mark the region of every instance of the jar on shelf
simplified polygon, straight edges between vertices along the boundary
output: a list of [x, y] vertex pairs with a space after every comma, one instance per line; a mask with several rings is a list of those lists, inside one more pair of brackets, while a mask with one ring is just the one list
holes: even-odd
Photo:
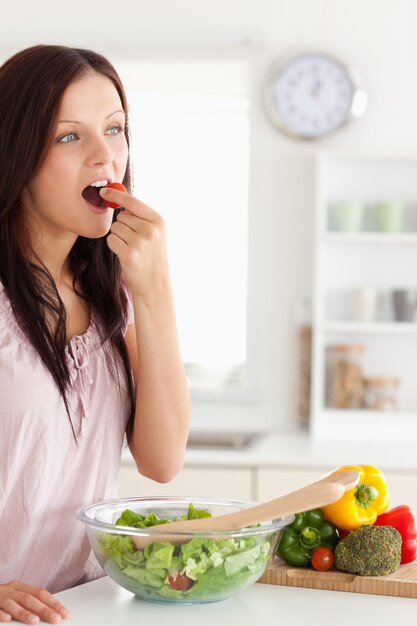
[[375, 206], [377, 229], [382, 232], [400, 232], [403, 228], [403, 220], [405, 208], [404, 203], [400, 201], [384, 201], [382, 202], [377, 202]]
[[375, 377], [371, 378], [366, 378], [363, 380], [364, 388], [364, 407], [368, 409], [386, 411], [395, 411], [398, 407], [398, 395], [399, 387], [401, 382], [399, 378], [391, 377]]
[[363, 218], [364, 217], [365, 205], [362, 201], [357, 200], [335, 201], [330, 207], [330, 222], [331, 230], [335, 230], [345, 232], [357, 232], [362, 230]]
[[363, 404], [363, 375], [362, 362], [365, 346], [361, 344], [343, 344], [341, 345], [331, 345], [327, 346], [327, 369], [326, 392], [326, 406], [331, 408], [348, 409], [354, 409], [361, 408]]

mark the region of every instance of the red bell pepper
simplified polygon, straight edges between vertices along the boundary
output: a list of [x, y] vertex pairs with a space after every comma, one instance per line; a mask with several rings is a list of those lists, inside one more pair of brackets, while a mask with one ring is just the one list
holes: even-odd
[[402, 538], [401, 559], [401, 564], [412, 562], [416, 559], [417, 549], [417, 531], [414, 517], [409, 506], [405, 505], [401, 505], [391, 509], [378, 516], [374, 524], [378, 526], [391, 526], [400, 532]]

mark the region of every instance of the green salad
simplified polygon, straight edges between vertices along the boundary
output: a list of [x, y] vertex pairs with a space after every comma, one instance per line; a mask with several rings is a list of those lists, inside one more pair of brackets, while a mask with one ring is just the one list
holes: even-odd
[[[103, 534], [98, 541], [103, 567], [114, 580], [137, 595], [150, 599], [172, 601], [209, 601], [228, 596], [234, 591], [256, 581], [262, 574], [269, 558], [270, 544], [265, 535], [223, 539], [213, 539], [197, 537], [181, 545], [176, 545], [167, 541], [155, 541], [146, 545], [143, 550], [137, 550], [129, 535], [119, 535]], [[116, 522], [116, 525], [137, 528], [146, 528], [171, 521], [159, 518], [153, 512], [145, 516], [126, 509]], [[206, 511], [196, 509], [190, 502], [187, 514], [180, 519], [192, 519], [212, 516]]]

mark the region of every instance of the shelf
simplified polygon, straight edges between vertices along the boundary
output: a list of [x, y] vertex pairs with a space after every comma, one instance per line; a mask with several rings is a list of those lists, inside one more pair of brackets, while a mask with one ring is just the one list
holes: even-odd
[[350, 410], [322, 408], [320, 412], [320, 420], [316, 420], [312, 435], [320, 439], [338, 439], [367, 442], [372, 446], [373, 441], [417, 441], [417, 412], [393, 411]]
[[[320, 439], [363, 440], [372, 443], [373, 439], [417, 442], [417, 386], [414, 381], [417, 368], [417, 322], [394, 322], [395, 314], [393, 292], [397, 289], [416, 289], [417, 245], [417, 155], [411, 158], [391, 155], [373, 157], [364, 155], [321, 153], [317, 157], [314, 242], [313, 309], [312, 322], [311, 411], [310, 422], [312, 435]], [[365, 347], [361, 359], [361, 368], [366, 377], [391, 375], [399, 378], [398, 402], [403, 411], [393, 412], [363, 410], [333, 410], [322, 405], [326, 384], [327, 353], [324, 347], [332, 343], [361, 343]], [[337, 230], [336, 214], [333, 210], [333, 203], [349, 199], [359, 199], [364, 205], [362, 230], [352, 231]], [[378, 218], [375, 203], [384, 199], [401, 200], [405, 205], [402, 231], [378, 231]], [[375, 321], [367, 322], [354, 320], [354, 289], [370, 287], [378, 291], [378, 310]]]
[[391, 420], [395, 418], [402, 419], [413, 420], [417, 427], [417, 411], [379, 411], [367, 409], [338, 409], [323, 407], [323, 416], [338, 419], [346, 418], [347, 419], [363, 420], [364, 418], [379, 419], [381, 418]]
[[326, 333], [361, 334], [384, 335], [417, 335], [417, 323], [399, 322], [371, 322], [367, 323], [363, 322], [347, 321], [333, 321], [331, 322], [326, 322], [318, 326]]
[[369, 232], [351, 233], [343, 232], [329, 232], [329, 231], [322, 234], [320, 238], [322, 242], [329, 243], [351, 245], [361, 245], [365, 244], [372, 245], [417, 245], [417, 233], [391, 233]]

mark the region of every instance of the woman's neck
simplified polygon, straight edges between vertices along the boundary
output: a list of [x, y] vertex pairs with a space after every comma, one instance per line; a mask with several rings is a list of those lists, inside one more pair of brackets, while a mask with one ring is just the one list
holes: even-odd
[[74, 237], [61, 238], [60, 240], [46, 240], [50, 238], [41, 237], [33, 245], [34, 253], [38, 263], [45, 267], [51, 275], [54, 280], [58, 290], [62, 287], [72, 284], [72, 273], [69, 268], [69, 254], [77, 238], [74, 234]]

